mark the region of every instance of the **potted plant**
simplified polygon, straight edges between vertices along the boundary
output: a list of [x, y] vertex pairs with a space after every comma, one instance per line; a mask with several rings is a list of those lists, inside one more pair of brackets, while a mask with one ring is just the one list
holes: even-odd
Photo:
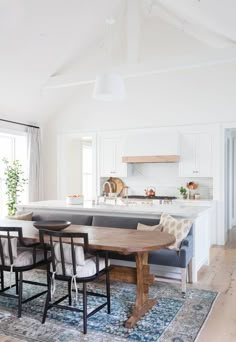
[[181, 187], [177, 189], [179, 190], [181, 196], [182, 196], [183, 199], [187, 199], [187, 189], [182, 186]]
[[4, 174], [6, 178], [5, 177], [5, 182], [7, 190], [6, 192], [7, 198], [7, 203], [6, 203], [8, 210], [8, 215], [10, 216], [14, 216], [16, 212], [16, 204], [19, 202], [18, 197], [19, 193], [24, 191], [24, 185], [25, 185], [27, 181], [23, 176], [22, 166], [19, 161], [20, 160], [15, 160], [11, 162], [4, 158], [3, 161], [5, 164], [5, 169]]

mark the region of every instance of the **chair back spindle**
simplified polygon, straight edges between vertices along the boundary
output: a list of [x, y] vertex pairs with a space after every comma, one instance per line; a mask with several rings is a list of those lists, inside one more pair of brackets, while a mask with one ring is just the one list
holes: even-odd
[[65, 277], [65, 263], [64, 254], [64, 250], [61, 236], [59, 237], [60, 249], [61, 260], [62, 268], [62, 272]]
[[8, 249], [8, 253], [10, 261], [10, 265], [14, 264], [13, 263], [13, 259], [12, 246], [10, 235], [10, 233], [8, 230], [7, 233], [7, 237]]
[[5, 261], [3, 249], [2, 237], [0, 235], [0, 251], [1, 261], [1, 265], [5, 266], [3, 265], [5, 265]]
[[74, 246], [73, 237], [71, 237], [71, 253], [72, 259], [73, 271], [73, 275], [76, 275], [76, 264], [75, 251]]

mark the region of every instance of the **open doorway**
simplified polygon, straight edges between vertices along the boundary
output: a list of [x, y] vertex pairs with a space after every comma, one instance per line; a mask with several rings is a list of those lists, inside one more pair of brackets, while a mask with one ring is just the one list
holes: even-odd
[[82, 194], [85, 200], [91, 200], [96, 198], [96, 135], [87, 133], [75, 133], [71, 134], [63, 134], [59, 136], [58, 143], [58, 192], [57, 199], [64, 199], [68, 196]]
[[229, 234], [233, 231], [231, 230], [236, 231], [236, 128], [230, 128], [226, 129], [225, 136], [225, 226]]

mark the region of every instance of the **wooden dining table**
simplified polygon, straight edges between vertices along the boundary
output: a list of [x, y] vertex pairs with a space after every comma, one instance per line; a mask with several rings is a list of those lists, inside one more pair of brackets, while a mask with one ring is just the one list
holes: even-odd
[[[156, 304], [156, 300], [149, 298], [149, 286], [154, 283], [154, 276], [150, 272], [150, 267], [148, 264], [148, 252], [167, 247], [175, 242], [175, 238], [174, 235], [163, 232], [155, 231], [144, 231], [129, 229], [113, 228], [89, 226], [72, 225], [63, 230], [66, 232], [79, 232], [88, 234], [89, 244], [89, 248], [93, 250], [98, 250], [102, 251], [115, 252], [126, 255], [131, 254], [135, 255], [136, 267], [112, 266], [111, 273], [111, 280], [137, 284], [136, 285], [136, 299], [132, 314], [125, 323], [125, 327], [130, 328], [134, 327], [137, 321]], [[39, 239], [39, 230], [32, 226], [28, 225], [22, 229], [24, 238]], [[74, 239], [74, 243], [81, 244], [81, 239]]]

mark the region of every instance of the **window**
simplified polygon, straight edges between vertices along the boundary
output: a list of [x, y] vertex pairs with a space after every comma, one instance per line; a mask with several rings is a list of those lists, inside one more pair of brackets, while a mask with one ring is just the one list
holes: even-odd
[[[10, 161], [19, 160], [22, 166], [22, 170], [24, 173], [24, 178], [28, 178], [27, 165], [27, 138], [25, 134], [17, 135], [10, 134], [4, 133], [0, 133], [0, 217], [7, 215], [7, 209], [6, 204], [7, 200], [6, 195], [5, 179], [4, 170], [5, 166], [3, 162], [2, 163], [3, 158], [7, 158]], [[20, 202], [28, 202], [28, 188], [27, 185], [24, 192], [20, 194], [19, 199]]]
[[92, 171], [93, 167], [92, 162], [93, 161], [92, 154], [92, 141], [88, 140], [84, 140], [86, 141], [82, 141], [82, 190], [84, 197], [84, 199], [89, 200], [93, 199], [92, 198], [93, 192], [93, 178]]

